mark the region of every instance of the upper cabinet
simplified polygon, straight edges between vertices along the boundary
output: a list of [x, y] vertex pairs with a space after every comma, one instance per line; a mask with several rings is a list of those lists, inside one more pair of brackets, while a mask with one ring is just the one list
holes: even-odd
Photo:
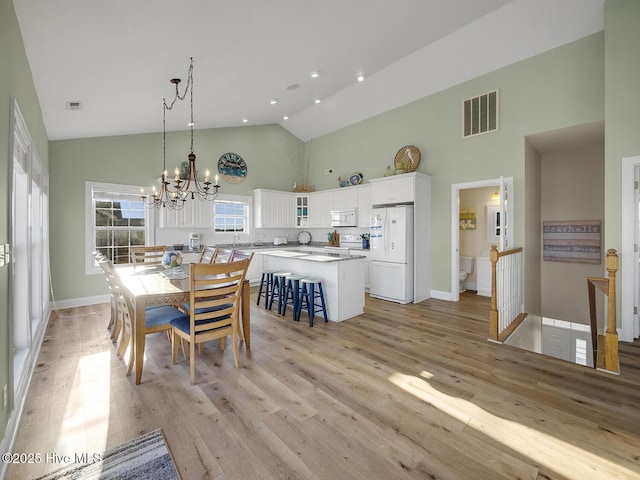
[[310, 228], [328, 228], [331, 224], [331, 217], [330, 213], [332, 206], [332, 190], [327, 191], [312, 192], [309, 197], [310, 223]]
[[357, 186], [357, 211], [358, 227], [370, 227], [370, 220], [372, 209], [372, 188], [371, 184], [365, 184]]
[[415, 173], [409, 173], [407, 174], [371, 179], [372, 189], [372, 204], [377, 205], [406, 203], [410, 203], [415, 201]]
[[309, 194], [295, 194], [295, 227], [300, 228], [310, 227], [309, 202], [310, 197]]
[[331, 209], [336, 209], [353, 208], [357, 206], [357, 188], [353, 187], [344, 187], [331, 190], [332, 194], [332, 202]]
[[160, 228], [193, 227], [202, 227], [204, 228], [213, 226], [212, 213], [212, 202], [208, 201], [203, 202], [198, 200], [187, 200], [182, 208], [178, 210], [174, 210], [167, 207], [160, 208], [159, 217]]
[[293, 228], [295, 223], [294, 213], [295, 197], [295, 193], [260, 189], [254, 190], [254, 228]]

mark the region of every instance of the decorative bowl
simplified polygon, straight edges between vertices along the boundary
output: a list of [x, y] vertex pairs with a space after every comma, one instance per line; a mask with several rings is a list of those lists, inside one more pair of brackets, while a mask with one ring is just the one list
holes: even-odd
[[183, 259], [181, 253], [178, 251], [165, 252], [162, 261], [162, 265], [166, 268], [177, 268], [181, 266]]

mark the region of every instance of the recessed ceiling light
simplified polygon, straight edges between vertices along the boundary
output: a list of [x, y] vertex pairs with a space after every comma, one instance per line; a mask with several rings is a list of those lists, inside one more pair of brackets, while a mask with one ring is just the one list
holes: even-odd
[[247, 123], [248, 121], [247, 117], [246, 119], [245, 117], [243, 120], [242, 118], [242, 123]]
[[317, 104], [321, 103], [321, 99], [316, 99], [314, 103]]
[[364, 75], [358, 75], [357, 80], [358, 82], [362, 82], [364, 79], [365, 78]]
[[186, 125], [190, 127], [191, 127], [195, 125], [195, 124], [194, 122], [190, 122]]
[[300, 85], [298, 84], [292, 84], [288, 86], [287, 85], [286, 89], [292, 91], [290, 90], [294, 90], [300, 87]]
[[290, 118], [288, 116], [284, 116], [283, 119], [283, 120], [287, 120]]
[[277, 104], [278, 100], [279, 99], [275, 98], [270, 100], [270, 104], [273, 105]]
[[317, 78], [319, 76], [319, 72], [316, 71], [311, 73], [311, 78]]

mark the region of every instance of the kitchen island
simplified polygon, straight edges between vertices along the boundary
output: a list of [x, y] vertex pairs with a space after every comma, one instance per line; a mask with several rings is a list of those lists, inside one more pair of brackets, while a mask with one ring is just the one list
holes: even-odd
[[295, 250], [271, 250], [258, 252], [264, 259], [262, 265], [264, 269], [284, 271], [316, 278], [322, 280], [328, 319], [334, 322], [340, 322], [363, 313], [365, 294], [364, 270], [365, 266], [365, 256], [357, 255], [318, 253], [297, 249]]

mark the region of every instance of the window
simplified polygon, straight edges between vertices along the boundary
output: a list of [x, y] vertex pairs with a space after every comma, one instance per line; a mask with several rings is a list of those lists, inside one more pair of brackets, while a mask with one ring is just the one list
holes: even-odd
[[98, 249], [115, 264], [130, 264], [130, 246], [153, 244], [151, 237], [153, 230], [152, 226], [153, 212], [146, 208], [140, 196], [138, 187], [87, 182], [86, 186], [87, 232], [86, 246], [87, 254], [87, 273], [101, 272], [94, 261], [91, 252]]
[[248, 201], [243, 201], [221, 200], [219, 199], [214, 202], [214, 228], [215, 232], [220, 233], [232, 232], [233, 233], [247, 233], [248, 205]]
[[472, 136], [497, 130], [498, 126], [498, 101], [497, 90], [462, 101], [463, 103], [463, 137]]

